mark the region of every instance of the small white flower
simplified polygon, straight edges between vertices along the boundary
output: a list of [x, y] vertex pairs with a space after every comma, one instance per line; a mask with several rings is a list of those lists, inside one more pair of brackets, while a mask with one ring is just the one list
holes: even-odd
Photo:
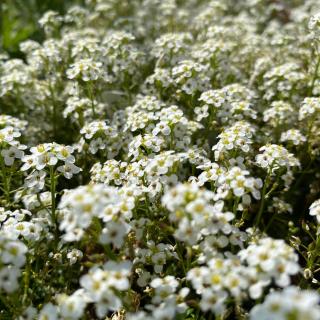
[[62, 173], [63, 173], [64, 177], [68, 179], [71, 179], [74, 174], [78, 174], [81, 170], [81, 169], [72, 163], [69, 163], [67, 162], [63, 165], [58, 167], [57, 170]]
[[57, 320], [58, 318], [58, 308], [51, 303], [48, 303], [44, 305], [44, 306], [41, 310], [38, 316], [38, 319], [41, 320]]
[[311, 204], [311, 205], [309, 209], [310, 210], [309, 213], [311, 216], [316, 216], [317, 222], [320, 223], [320, 199], [319, 199], [315, 201]]
[[45, 182], [46, 172], [44, 171], [35, 171], [30, 174], [30, 175], [26, 177], [25, 184], [28, 188], [34, 188], [38, 190], [42, 190], [44, 188]]
[[5, 149], [1, 151], [1, 154], [4, 158], [5, 164], [8, 166], [12, 166], [14, 162], [15, 159], [20, 159], [23, 157], [24, 153], [23, 151], [14, 146], [11, 146], [9, 149]]

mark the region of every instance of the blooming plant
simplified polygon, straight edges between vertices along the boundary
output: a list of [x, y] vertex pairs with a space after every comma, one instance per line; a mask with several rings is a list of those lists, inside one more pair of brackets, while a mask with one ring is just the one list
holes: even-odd
[[49, 10], [39, 19], [38, 35], [20, 42], [18, 53], [2, 51], [0, 55], [0, 319], [35, 320], [119, 319], [138, 320], [243, 320], [320, 320], [320, 15], [319, 0], [209, 0], [87, 0], [83, 1], [69, 0], [67, 9], [60, 12]]

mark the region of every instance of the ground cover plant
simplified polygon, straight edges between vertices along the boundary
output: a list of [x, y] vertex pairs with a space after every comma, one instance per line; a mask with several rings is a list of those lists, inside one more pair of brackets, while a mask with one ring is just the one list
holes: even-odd
[[[87, 0], [59, 2], [41, 1], [5, 1], [2, 8], [2, 49], [0, 55], [0, 319], [54, 320], [59, 319], [168, 320], [172, 319], [223, 320], [241, 319], [262, 320], [320, 320], [320, 314], [320, 63], [320, 5], [318, 0], [211, 0]], [[31, 10], [23, 16], [23, 6]]]

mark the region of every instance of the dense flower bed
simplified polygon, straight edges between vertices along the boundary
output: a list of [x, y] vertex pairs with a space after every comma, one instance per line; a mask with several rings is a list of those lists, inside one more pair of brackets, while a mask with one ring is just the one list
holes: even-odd
[[217, 0], [86, 0], [84, 6], [72, 6], [64, 16], [50, 10], [38, 21], [46, 37], [42, 44], [29, 39], [20, 44], [21, 60], [0, 54], [0, 319], [36, 319], [45, 320], [108, 319], [149, 320], [190, 319], [319, 320], [320, 222], [320, 25], [319, 1]]

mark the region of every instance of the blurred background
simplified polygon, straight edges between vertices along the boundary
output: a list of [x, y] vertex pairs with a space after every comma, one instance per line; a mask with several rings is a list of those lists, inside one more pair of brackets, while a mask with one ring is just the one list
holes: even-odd
[[0, 52], [5, 51], [13, 57], [18, 57], [22, 54], [19, 51], [19, 43], [29, 38], [34, 40], [41, 41], [43, 37], [42, 30], [39, 28], [38, 21], [44, 13], [49, 10], [53, 10], [62, 14], [72, 5], [79, 4], [83, 4], [84, 0], [0, 0]]
[[[144, 0], [54, 0], [0, 0], [0, 53], [5, 50], [12, 58], [21, 56], [19, 49], [19, 43], [27, 39], [37, 40], [41, 42], [44, 36], [42, 31], [38, 24], [38, 21], [46, 11], [51, 10], [57, 11], [58, 13], [63, 14], [73, 5], [82, 5], [86, 2], [94, 3], [99, 2], [114, 3], [124, 1], [140, 1], [143, 7]], [[303, 4], [305, 0], [219, 0], [225, 3], [229, 4], [230, 8], [235, 8], [244, 6], [255, 11], [262, 16], [269, 16], [266, 13], [268, 7], [273, 6], [273, 11], [282, 22], [287, 22], [290, 10], [296, 6]], [[212, 0], [187, 0], [195, 5], [210, 3]], [[174, 0], [178, 4], [184, 4], [186, 0]], [[153, 0], [156, 2], [160, 0]]]

